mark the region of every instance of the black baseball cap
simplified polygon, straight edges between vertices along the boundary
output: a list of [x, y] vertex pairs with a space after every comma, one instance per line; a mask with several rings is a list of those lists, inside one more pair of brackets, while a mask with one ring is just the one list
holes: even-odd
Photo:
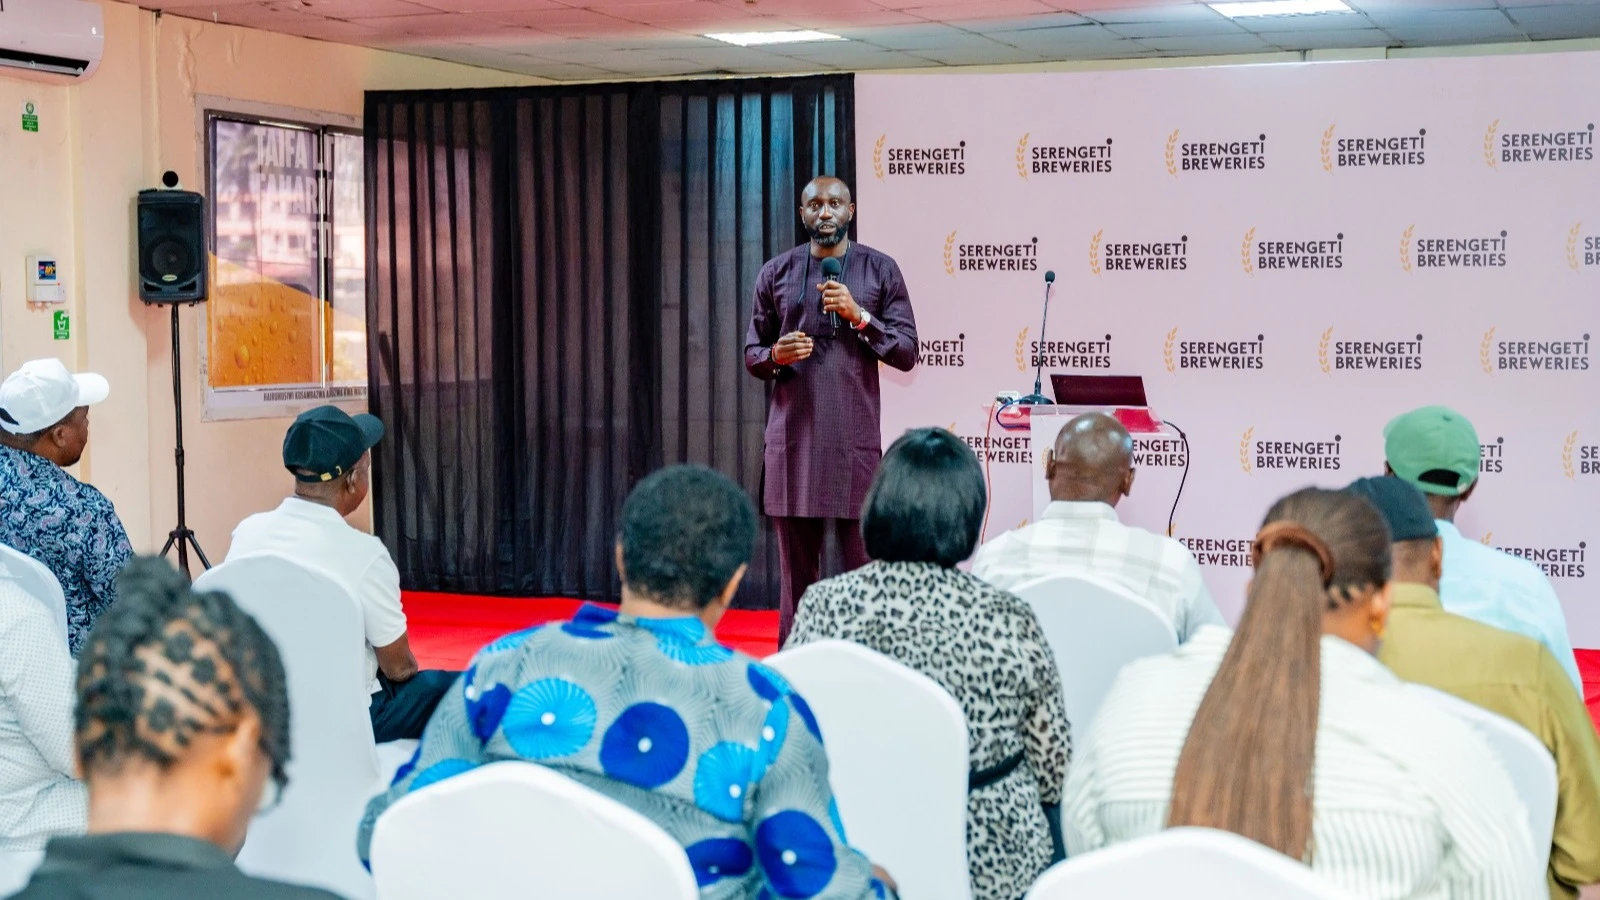
[[377, 417], [365, 413], [352, 416], [335, 406], [325, 405], [303, 412], [289, 427], [283, 446], [283, 462], [298, 481], [312, 483], [325, 482], [344, 475], [385, 435], [385, 427]]
[[1406, 481], [1392, 476], [1362, 478], [1346, 488], [1347, 492], [1366, 498], [1380, 513], [1390, 528], [1392, 539], [1395, 543], [1435, 538], [1439, 533], [1431, 510], [1422, 492]]

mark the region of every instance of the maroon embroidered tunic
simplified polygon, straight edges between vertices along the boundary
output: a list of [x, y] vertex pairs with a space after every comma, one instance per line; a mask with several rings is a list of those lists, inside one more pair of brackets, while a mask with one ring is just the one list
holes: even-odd
[[[775, 381], [765, 434], [764, 510], [769, 516], [857, 519], [882, 453], [879, 361], [908, 372], [919, 358], [915, 319], [902, 274], [891, 257], [858, 243], [851, 243], [840, 278], [872, 321], [858, 332], [843, 318], [836, 332], [828, 323], [817, 285], [824, 281], [820, 263], [804, 244], [767, 262], [756, 279], [753, 314], [745, 346], [745, 367], [759, 379]], [[782, 336], [798, 329], [816, 341], [812, 356], [791, 366], [777, 366], [771, 359], [771, 346]]]

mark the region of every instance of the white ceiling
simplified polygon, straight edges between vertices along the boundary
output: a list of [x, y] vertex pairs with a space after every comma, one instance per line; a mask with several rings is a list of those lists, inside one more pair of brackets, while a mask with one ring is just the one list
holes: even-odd
[[[587, 80], [717, 74], [767, 74], [1264, 52], [1529, 41], [1600, 36], [1600, 0], [1349, 0], [1353, 13], [1229, 20], [1196, 0], [128, 0], [171, 14], [395, 51], [557, 80]], [[698, 36], [705, 32], [782, 30], [819, 28], [850, 40], [741, 49]]]

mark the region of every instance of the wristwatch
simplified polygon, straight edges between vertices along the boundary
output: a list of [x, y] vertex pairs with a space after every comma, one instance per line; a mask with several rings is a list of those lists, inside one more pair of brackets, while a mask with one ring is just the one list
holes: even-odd
[[861, 320], [857, 323], [851, 326], [855, 331], [863, 331], [872, 320], [870, 313], [862, 308], [861, 316]]

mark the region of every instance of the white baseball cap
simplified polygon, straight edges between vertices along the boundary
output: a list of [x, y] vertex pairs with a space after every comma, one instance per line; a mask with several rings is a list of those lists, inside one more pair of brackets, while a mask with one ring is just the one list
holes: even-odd
[[31, 434], [42, 431], [62, 421], [77, 407], [93, 405], [105, 400], [109, 393], [109, 384], [105, 378], [97, 374], [86, 373], [74, 375], [57, 358], [28, 361], [0, 384], [0, 428], [13, 434]]

